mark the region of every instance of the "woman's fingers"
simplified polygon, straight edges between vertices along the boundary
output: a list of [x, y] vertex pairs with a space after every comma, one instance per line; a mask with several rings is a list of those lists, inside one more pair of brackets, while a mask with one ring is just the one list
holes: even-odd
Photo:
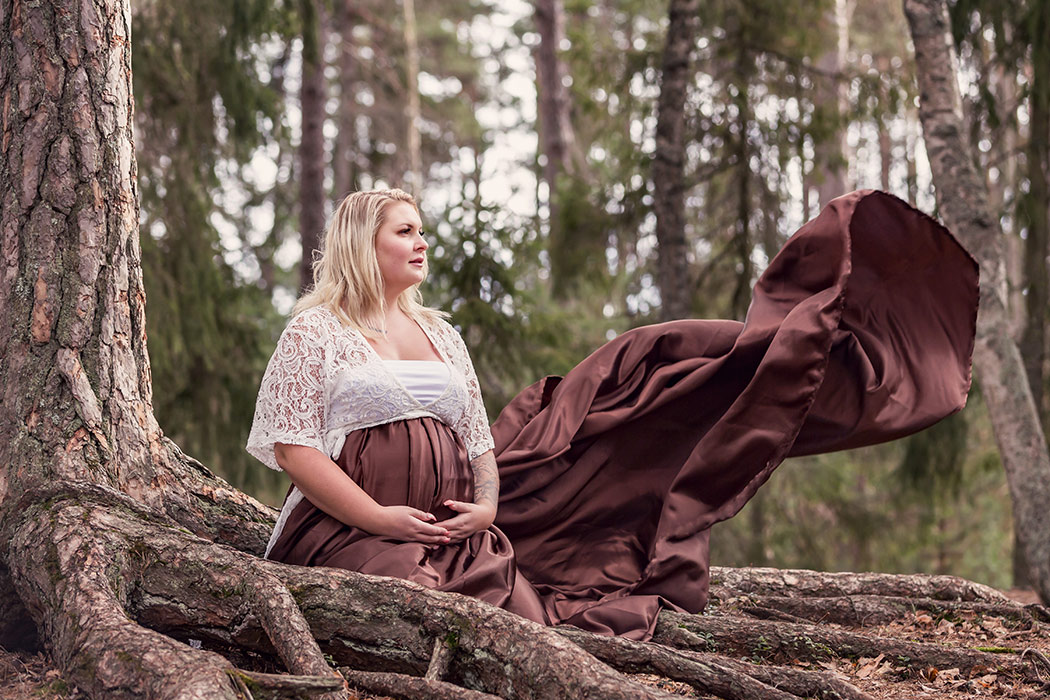
[[436, 521], [436, 517], [431, 513], [419, 510], [413, 509], [411, 512], [412, 515], [418, 519], [425, 522], [432, 522]]

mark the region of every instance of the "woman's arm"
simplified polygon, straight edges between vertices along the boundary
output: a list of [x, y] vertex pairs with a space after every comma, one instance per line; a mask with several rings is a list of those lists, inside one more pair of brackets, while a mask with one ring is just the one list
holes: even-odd
[[347, 525], [359, 528], [369, 533], [409, 541], [416, 541], [431, 544], [442, 544], [450, 541], [451, 531], [442, 524], [433, 524], [436, 516], [408, 506], [381, 506], [359, 486], [328, 457], [317, 449], [300, 445], [275, 443], [274, 454], [277, 462], [311, 503], [332, 517]]
[[448, 529], [452, 541], [464, 540], [475, 532], [487, 529], [493, 524], [497, 511], [499, 487], [499, 479], [496, 461], [492, 450], [488, 450], [474, 459], [470, 464], [474, 474], [474, 503], [469, 503], [450, 500], [444, 502], [446, 506], [457, 512], [456, 516], [437, 524]]

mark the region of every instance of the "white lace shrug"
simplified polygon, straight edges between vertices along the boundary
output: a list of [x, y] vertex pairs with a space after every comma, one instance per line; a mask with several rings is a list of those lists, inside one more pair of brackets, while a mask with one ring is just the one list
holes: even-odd
[[[261, 384], [246, 450], [269, 467], [280, 471], [274, 453], [275, 442], [313, 447], [336, 460], [349, 431], [416, 417], [433, 416], [453, 429], [466, 447], [470, 461], [494, 446], [476, 375], [463, 340], [451, 325], [443, 321], [420, 326], [450, 369], [450, 382], [440, 397], [425, 405], [419, 402], [395, 376], [359, 331], [344, 326], [330, 310], [315, 306], [293, 317], [280, 337]], [[268, 556], [291, 512], [301, 501], [304, 495], [294, 486], [284, 503], [266, 550]]]
[[247, 450], [270, 468], [279, 469], [273, 450], [275, 442], [313, 447], [335, 459], [340, 453], [347, 432], [399, 420], [427, 416], [437, 418], [453, 429], [463, 442], [471, 460], [494, 447], [478, 381], [465, 345], [456, 330], [445, 321], [420, 325], [450, 370], [451, 380], [441, 397], [426, 405], [420, 404], [393, 374], [359, 331], [342, 325], [334, 313], [320, 306], [301, 312], [289, 322], [268, 365], [261, 384]]

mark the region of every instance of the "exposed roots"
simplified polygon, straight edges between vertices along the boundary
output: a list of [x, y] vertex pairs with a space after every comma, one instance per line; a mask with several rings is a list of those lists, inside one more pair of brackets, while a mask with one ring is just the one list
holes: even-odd
[[975, 669], [996, 669], [1021, 675], [1030, 674], [1031, 668], [1012, 653], [995, 653], [868, 635], [817, 625], [748, 620], [723, 616], [706, 616], [686, 615], [664, 611], [661, 615], [653, 640], [672, 646], [722, 654], [738, 655], [758, 660], [774, 661], [788, 659], [818, 662], [833, 658], [875, 657], [881, 654], [905, 668], [921, 668], [927, 666], [942, 668], [957, 668], [965, 672]]
[[806, 597], [766, 596], [750, 594], [724, 600], [722, 605], [734, 608], [745, 614], [762, 619], [777, 619], [801, 622], [831, 623], [860, 627], [886, 624], [919, 611], [927, 612], [935, 618], [973, 619], [977, 616], [993, 616], [1029, 625], [1042, 624], [1050, 620], [1047, 609], [1040, 605], [1024, 605], [1016, 603], [993, 603], [937, 600], [930, 598], [911, 598], [875, 595], [849, 595], [833, 597]]
[[[683, 683], [705, 696], [739, 700], [787, 700], [800, 697], [845, 700], [870, 700], [870, 695], [820, 665], [879, 654], [905, 675], [941, 668], [972, 674], [994, 672], [1037, 686], [1045, 674], [1037, 650], [1022, 655], [907, 641], [819, 624], [748, 619], [767, 610], [790, 621], [811, 618], [860, 626], [923, 613], [967, 619], [989, 616], [1042, 630], [1045, 609], [1014, 605], [989, 589], [946, 577], [859, 577], [894, 595], [865, 595], [847, 576], [761, 570], [753, 577], [718, 569], [720, 603], [715, 615], [662, 614], [653, 640], [648, 643], [598, 636], [570, 627], [550, 629], [468, 597], [434, 591], [405, 581], [330, 569], [287, 566], [203, 539], [118, 492], [94, 486], [59, 484], [45, 491], [26, 494], [17, 510], [9, 511], [0, 534], [8, 539], [7, 567], [17, 599], [8, 596], [7, 610], [23, 605], [42, 641], [71, 681], [96, 697], [219, 698], [344, 698], [351, 689], [392, 697], [473, 700], [484, 698], [669, 698], [670, 692], [638, 681], [647, 674]], [[942, 600], [950, 589], [968, 597], [966, 602]]]
[[765, 568], [737, 568], [711, 567], [711, 598], [720, 600], [737, 595], [746, 594], [792, 597], [834, 597], [856, 595], [871, 595], [1009, 604], [1010, 600], [1000, 592], [988, 586], [952, 576], [919, 574], [902, 575], [898, 574], [837, 572]]
[[370, 693], [383, 695], [399, 700], [497, 700], [498, 696], [461, 687], [447, 682], [397, 673], [359, 671], [347, 668], [339, 669], [353, 686]]
[[559, 628], [559, 632], [590, 653], [620, 671], [631, 673], [651, 673], [688, 684], [700, 692], [714, 695], [727, 700], [792, 700], [795, 696], [753, 678], [749, 675], [715, 662], [695, 656], [691, 657], [660, 645], [641, 643], [617, 637], [603, 637], [572, 628]]

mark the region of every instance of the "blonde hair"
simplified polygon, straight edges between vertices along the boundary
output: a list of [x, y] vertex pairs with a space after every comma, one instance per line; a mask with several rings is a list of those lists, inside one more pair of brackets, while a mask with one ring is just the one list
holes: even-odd
[[[384, 284], [375, 252], [375, 236], [384, 222], [387, 208], [398, 201], [408, 203], [418, 211], [418, 205], [410, 194], [399, 189], [354, 192], [346, 196], [338, 206], [326, 231], [313, 270], [314, 286], [297, 301], [292, 316], [310, 308], [321, 306], [331, 310], [343, 324], [354, 327], [367, 336], [378, 339], [383, 336], [372, 329], [385, 316], [386, 306], [383, 290]], [[420, 323], [434, 322], [447, 317], [444, 312], [424, 306], [417, 283], [398, 296], [397, 305], [406, 315]], [[428, 271], [428, 265], [424, 260], [424, 279]]]

